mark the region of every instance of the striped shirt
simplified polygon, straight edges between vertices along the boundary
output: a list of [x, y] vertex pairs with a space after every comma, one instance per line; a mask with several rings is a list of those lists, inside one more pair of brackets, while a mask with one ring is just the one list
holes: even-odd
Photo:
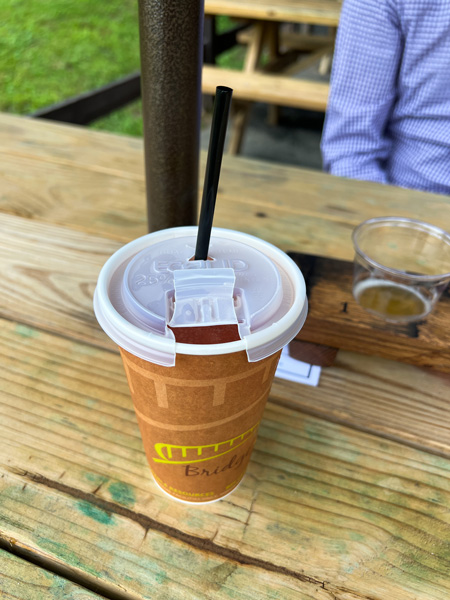
[[331, 80], [331, 89], [321, 146], [325, 170], [336, 175], [446, 194], [450, 194], [450, 0], [344, 0], [337, 37]]

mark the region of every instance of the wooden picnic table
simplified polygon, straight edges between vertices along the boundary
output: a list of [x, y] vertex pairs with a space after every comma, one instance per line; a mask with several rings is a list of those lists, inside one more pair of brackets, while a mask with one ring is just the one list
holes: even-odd
[[[225, 85], [234, 89], [234, 98], [244, 102], [236, 112], [228, 148], [229, 153], [236, 154], [240, 151], [249, 114], [249, 101], [269, 103], [271, 122], [277, 123], [277, 107], [284, 106], [325, 112], [329, 91], [329, 84], [325, 81], [317, 81], [294, 77], [321, 61], [321, 71], [326, 72], [330, 67], [336, 31], [339, 21], [341, 0], [265, 0], [205, 0], [205, 17], [213, 18], [218, 15], [226, 15], [233, 18], [247, 20], [252, 23], [250, 30], [238, 36], [238, 41], [247, 45], [243, 70], [217, 68], [213, 65], [204, 65], [202, 77], [202, 93], [213, 93], [217, 85]], [[284, 26], [321, 25], [330, 28], [327, 33], [315, 34], [284, 31]]]
[[283, 0], [279, 1], [273, 0], [205, 0], [205, 15], [225, 15], [231, 17], [293, 23], [304, 23], [331, 26], [337, 26], [339, 19], [341, 0]]
[[[199, 508], [173, 502], [156, 487], [148, 470], [121, 361], [116, 348], [97, 325], [92, 308], [92, 296], [100, 266], [120, 245], [146, 232], [142, 140], [8, 115], [0, 115], [0, 209], [2, 280], [0, 299], [1, 372], [0, 537], [0, 589], [2, 599], [174, 599], [270, 598], [310, 600], [447, 600], [450, 593], [450, 456], [449, 375], [402, 363], [341, 349], [333, 366], [324, 369], [316, 389], [275, 379], [249, 468], [241, 486], [226, 499]], [[251, 232], [285, 249], [351, 260], [350, 232], [361, 220], [382, 214], [416, 216], [450, 229], [449, 198], [339, 178], [311, 171], [230, 157], [224, 158], [215, 225]]]

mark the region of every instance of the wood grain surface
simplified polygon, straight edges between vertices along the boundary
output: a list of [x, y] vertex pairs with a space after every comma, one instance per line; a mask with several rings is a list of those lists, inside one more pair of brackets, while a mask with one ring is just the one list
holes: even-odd
[[117, 135], [94, 130], [79, 126], [42, 119], [37, 119], [4, 113], [0, 113], [0, 152], [18, 158], [27, 157], [67, 166], [79, 165], [92, 172], [103, 173], [120, 176], [129, 179], [134, 178], [144, 181], [143, 142], [141, 138]]
[[198, 508], [177, 503], [164, 496], [151, 480], [118, 355], [11, 323], [3, 323], [7, 341], [3, 346], [0, 405], [2, 448], [0, 494], [3, 545], [11, 544], [17, 554], [42, 556], [55, 571], [64, 567], [71, 578], [89, 587], [99, 584], [105, 596], [127, 591], [127, 598], [204, 598], [248, 597], [328, 600], [395, 599], [446, 600], [450, 591], [448, 574], [450, 554], [450, 460], [309, 416], [276, 403], [276, 393], [266, 409], [249, 470], [238, 490], [221, 502]]
[[[450, 418], [448, 407], [450, 375], [374, 357], [340, 350], [332, 367], [324, 369], [317, 389], [275, 379], [246, 478], [232, 496], [212, 505], [193, 507], [171, 501], [154, 485], [149, 472], [118, 351], [100, 330], [92, 311], [92, 296], [100, 266], [122, 243], [146, 232], [142, 141], [0, 114], [0, 260], [2, 264], [2, 292], [0, 296], [0, 548], [0, 591], [22, 600], [107, 597], [114, 600], [228, 598], [320, 600], [445, 600], [450, 597]], [[363, 219], [384, 214], [418, 217], [450, 229], [449, 201], [446, 197], [336, 178], [298, 169], [225, 157], [215, 224], [248, 231], [285, 249], [351, 260], [350, 230]]]
[[2, 266], [2, 292], [0, 298], [0, 316], [10, 318], [48, 330], [57, 332], [61, 335], [111, 348], [112, 344], [100, 329], [93, 313], [92, 300], [99, 271], [106, 260], [120, 245], [116, 242], [96, 237], [77, 231], [2, 214], [0, 218], [0, 259]]
[[[271, 74], [240, 72], [235, 70], [207, 65], [203, 68], [202, 87], [203, 93], [214, 94], [218, 84], [233, 88], [233, 98], [238, 100], [259, 102], [273, 104], [277, 106], [287, 106], [309, 110], [325, 112], [328, 100], [329, 90], [329, 83], [303, 80], [277, 74]], [[318, 61], [317, 57], [314, 62]]]
[[[8, 215], [0, 215], [0, 259], [4, 265], [0, 309], [1, 317], [92, 345], [117, 352], [116, 346], [101, 330], [93, 314], [92, 299], [100, 267], [119, 246], [117, 242], [52, 225], [31, 221]], [[286, 391], [289, 401], [298, 394], [304, 409], [316, 414], [317, 406], [322, 407], [319, 414], [325, 418], [327, 413], [347, 424], [395, 438], [444, 454], [450, 451], [450, 418], [444, 401], [448, 396], [448, 378], [440, 374], [433, 375], [397, 362], [383, 361], [371, 356], [366, 360], [350, 353], [340, 354], [349, 361], [344, 373], [335, 378], [335, 371], [327, 368], [323, 373], [320, 386], [316, 389], [290, 384]], [[369, 377], [371, 368], [380, 373], [372, 382], [372, 394], [368, 396], [362, 387], [363, 377]], [[432, 427], [428, 421], [423, 422], [423, 410], [433, 410], [429, 417], [436, 426]], [[415, 388], [409, 385], [414, 376]], [[361, 363], [365, 365], [363, 372], [359, 371]], [[329, 376], [334, 383], [327, 386]], [[420, 378], [428, 383], [422, 386]], [[404, 414], [405, 418], [399, 419], [399, 414]]]
[[278, 2], [271, 0], [205, 0], [205, 15], [225, 15], [235, 17], [297, 23], [305, 23], [321, 25], [337, 26], [339, 21], [341, 3], [337, 0], [285, 0]]
[[[143, 153], [141, 140], [0, 113], [0, 211], [32, 219], [58, 224], [125, 242], [146, 232]], [[317, 172], [265, 162], [225, 156], [223, 162], [214, 225], [240, 230], [260, 237], [287, 251], [294, 251], [352, 261], [351, 231], [363, 220], [378, 216], [402, 216], [421, 219], [450, 230], [450, 200], [444, 196], [392, 187], [366, 182], [351, 181]], [[206, 155], [202, 154], [200, 177], [202, 183]]]
[[319, 387], [314, 388], [297, 385], [275, 378], [271, 394], [272, 399], [284, 405], [298, 409], [305, 413], [314, 415], [397, 441], [450, 458], [450, 414], [448, 407], [450, 375], [434, 372], [408, 365], [375, 357], [361, 355], [340, 350], [332, 367], [328, 367], [322, 371]]
[[46, 570], [33, 565], [7, 552], [0, 550], [0, 593], [2, 600], [62, 600], [101, 600], [100, 596]]
[[372, 315], [361, 307], [355, 300], [352, 293], [353, 275], [353, 264], [349, 262], [339, 261], [302, 255], [293, 256], [306, 278], [309, 304], [308, 318], [297, 337], [301, 340], [366, 354], [378, 356], [450, 373], [450, 297], [448, 288], [431, 313], [420, 321], [412, 323], [388, 323], [383, 319]]

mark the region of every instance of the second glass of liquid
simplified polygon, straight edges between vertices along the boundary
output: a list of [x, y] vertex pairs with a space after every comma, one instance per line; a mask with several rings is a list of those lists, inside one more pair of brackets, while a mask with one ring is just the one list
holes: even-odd
[[450, 235], [441, 229], [423, 222], [399, 217], [386, 217], [367, 220], [353, 231], [353, 241], [355, 250], [353, 294], [359, 304], [368, 311], [390, 322], [399, 323], [419, 321], [426, 317], [433, 308], [450, 280]]

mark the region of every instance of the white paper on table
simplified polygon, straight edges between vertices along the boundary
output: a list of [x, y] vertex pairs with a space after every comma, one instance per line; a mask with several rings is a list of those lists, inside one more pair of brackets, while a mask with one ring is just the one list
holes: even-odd
[[297, 360], [289, 355], [288, 345], [282, 351], [275, 377], [295, 382], [313, 386], [317, 386], [319, 382], [321, 370], [321, 367]]

